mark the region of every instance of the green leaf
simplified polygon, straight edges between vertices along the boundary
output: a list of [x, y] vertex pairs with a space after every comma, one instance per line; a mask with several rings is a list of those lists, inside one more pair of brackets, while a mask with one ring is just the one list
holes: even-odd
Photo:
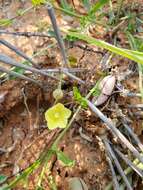
[[91, 91], [93, 96], [94, 96], [98, 97], [101, 93], [101, 91], [99, 87], [99, 85], [101, 81], [101, 80], [102, 79], [98, 80], [95, 86]]
[[0, 186], [0, 190], [12, 190], [7, 186], [9, 185], [5, 184], [1, 187]]
[[140, 51], [141, 53], [143, 50], [143, 40], [139, 39], [135, 37], [129, 32], [127, 31], [126, 33], [128, 38], [129, 44], [130, 42], [131, 49]]
[[40, 186], [38, 186], [37, 185], [36, 190], [44, 190], [44, 188]]
[[0, 175], [0, 184], [4, 182], [7, 178], [5, 175]]
[[8, 26], [12, 24], [13, 20], [11, 19], [0, 19], [0, 26]]
[[56, 151], [57, 156], [58, 160], [59, 160], [65, 165], [63, 166], [73, 167], [75, 165], [75, 161], [68, 158], [67, 155], [66, 155], [61, 151]]
[[142, 52], [130, 50], [122, 48], [117, 47], [101, 40], [95, 39], [97, 38], [90, 37], [86, 35], [76, 32], [73, 32], [69, 31], [68, 34], [69, 35], [73, 37], [75, 37], [81, 40], [85, 41], [90, 44], [93, 45], [95, 45], [101, 48], [103, 48], [117, 54], [132, 60], [138, 63], [139, 63], [143, 64], [143, 54]]
[[89, 12], [89, 14], [92, 14], [96, 12], [101, 8], [107, 3], [108, 3], [109, 0], [98, 0], [96, 4], [93, 5]]
[[61, 7], [66, 10], [73, 12], [74, 12], [73, 7], [72, 9], [72, 5], [71, 7], [68, 2], [65, 0], [61, 0], [60, 3], [61, 3]]
[[82, 96], [79, 91], [77, 87], [73, 87], [73, 89], [74, 99], [84, 108], [88, 107], [87, 106], [87, 102], [85, 98], [83, 97]]
[[90, 1], [88, 0], [82, 0], [83, 5], [87, 8], [88, 11], [90, 8]]

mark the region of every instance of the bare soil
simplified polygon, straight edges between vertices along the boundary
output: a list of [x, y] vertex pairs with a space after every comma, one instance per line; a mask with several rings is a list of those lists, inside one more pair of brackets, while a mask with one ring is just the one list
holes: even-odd
[[[56, 87], [55, 81], [39, 76], [45, 88], [41, 89], [33, 84], [19, 79], [15, 79], [3, 82], [0, 88], [0, 94], [3, 94], [3, 98], [0, 104], [0, 147], [2, 150], [0, 153], [0, 173], [10, 177], [17, 172], [26, 168], [35, 161], [44, 150], [51, 145], [60, 130], [48, 131], [44, 117], [44, 113], [53, 103], [52, 92]], [[102, 144], [98, 137], [104, 130], [104, 125], [97, 116], [93, 115], [90, 110], [81, 110], [80, 114], [66, 134], [59, 146], [62, 151], [72, 159], [75, 160], [75, 167], [64, 167], [56, 158], [53, 162], [52, 173], [55, 178], [56, 183], [59, 190], [67, 190], [67, 182], [70, 177], [81, 177], [85, 182], [90, 190], [104, 190], [106, 186], [111, 180], [111, 173], [106, 158], [105, 152]], [[77, 46], [82, 44], [79, 42], [74, 47], [67, 47], [68, 55], [72, 56], [77, 59], [77, 66], [91, 70], [78, 76], [87, 81], [87, 89], [81, 86], [81, 93], [86, 94], [88, 90], [92, 87], [97, 79], [102, 75], [101, 69], [105, 66], [100, 63], [103, 54], [107, 53], [95, 47], [90, 47], [93, 51], [85, 51]], [[116, 123], [118, 119], [117, 111], [119, 107], [125, 115], [132, 121], [131, 126], [139, 137], [143, 140], [142, 131], [142, 126], [143, 114], [137, 115], [133, 113], [138, 112], [138, 108], [128, 109], [127, 104], [138, 104], [142, 102], [140, 98], [131, 98], [119, 95], [116, 88], [115, 91], [106, 104], [101, 107], [101, 110]], [[47, 12], [44, 7], [42, 7], [29, 12], [15, 21], [13, 25], [5, 28], [10, 31], [29, 31], [33, 32], [39, 30], [44, 31], [49, 24], [49, 20]], [[116, 56], [112, 61], [109, 69], [119, 78], [118, 73], [124, 78], [121, 82], [124, 87], [134, 92], [138, 92], [138, 74], [136, 70], [134, 72], [130, 68], [134, 68], [134, 64], [129, 60]], [[5, 39], [10, 42], [29, 56], [47, 46], [51, 44], [51, 39], [47, 38], [32, 37], [30, 38], [6, 35], [2, 34], [1, 38]], [[0, 18], [10, 18], [15, 16], [16, 10], [28, 8], [31, 4], [26, 1], [0, 1]], [[43, 68], [59, 66], [60, 55], [57, 46], [52, 49], [47, 50], [45, 54], [34, 59]], [[64, 97], [62, 102], [74, 111], [73, 98], [71, 94], [72, 89], [71, 85], [77, 84], [65, 77], [67, 83], [63, 86], [64, 92]], [[33, 190], [40, 170], [39, 170], [30, 177], [28, 189]], [[20, 61], [22, 60], [12, 52], [1, 45], [0, 51], [5, 53]], [[109, 41], [109, 37], [104, 30], [96, 37]], [[66, 19], [65, 21], [60, 14], [57, 17], [59, 25], [67, 25]], [[45, 189], [49, 190], [47, 181], [45, 179], [44, 184]], [[15, 190], [23, 190], [20, 184]], [[126, 44], [124, 39], [121, 37], [123, 46]], [[71, 25], [77, 25], [76, 20]], [[132, 71], [128, 76], [127, 71]], [[88, 138], [83, 138], [83, 133]], [[142, 189], [141, 184], [137, 189]], [[82, 133], [80, 132], [82, 127]]]

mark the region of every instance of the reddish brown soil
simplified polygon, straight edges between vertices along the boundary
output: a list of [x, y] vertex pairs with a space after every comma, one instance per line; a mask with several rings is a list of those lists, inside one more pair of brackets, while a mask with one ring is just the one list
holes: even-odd
[[[35, 85], [18, 79], [6, 81], [0, 87], [0, 94], [4, 95], [3, 99], [0, 103], [0, 147], [7, 151], [0, 154], [0, 173], [1, 173], [9, 177], [20, 170], [24, 169], [34, 162], [45, 149], [49, 147], [56, 137], [60, 130], [50, 131], [47, 129], [44, 117], [44, 112], [53, 104], [52, 91], [58, 86], [52, 81], [39, 76], [39, 78], [45, 86], [45, 89], [41, 89]], [[90, 190], [96, 189], [100, 190], [104, 190], [106, 186], [111, 180], [111, 173], [108, 166], [103, 146], [98, 137], [104, 129], [104, 126], [97, 116], [93, 115], [90, 110], [81, 110], [81, 111], [76, 120], [64, 137], [59, 146], [62, 151], [72, 159], [75, 160], [75, 167], [65, 167], [58, 161], [53, 158], [53, 167], [51, 172], [55, 178], [58, 190], [67, 190], [67, 182], [70, 177], [81, 177], [85, 182]], [[92, 51], [85, 51], [78, 47], [74, 47], [68, 49], [68, 54], [77, 59], [77, 66], [91, 70], [89, 72], [77, 75], [88, 82], [85, 90], [85, 87], [81, 87], [81, 92], [85, 95], [90, 88], [103, 73], [101, 69], [105, 66], [100, 64], [101, 57], [104, 51], [96, 53]], [[118, 95], [118, 93], [115, 93], [100, 109], [116, 123], [118, 119], [116, 104], [120, 108], [125, 115], [132, 121], [132, 127], [137, 134], [142, 140], [142, 124], [143, 114], [139, 117], [135, 116], [134, 113], [139, 110], [133, 108], [131, 111], [127, 108], [127, 104], [137, 104], [141, 103], [141, 98], [129, 98]], [[49, 20], [46, 10], [42, 7], [34, 11], [29, 12], [24, 16], [16, 20], [12, 26], [7, 28], [8, 30], [25, 31], [35, 31], [40, 30], [44, 31], [49, 24]], [[28, 55], [31, 56], [34, 52], [42, 49], [51, 43], [50, 39], [33, 38], [18, 37], [14, 36], [2, 35], [3, 38], [17, 46]], [[40, 63], [41, 67], [50, 67], [59, 66], [60, 55], [56, 46], [51, 50], [47, 50], [45, 55], [35, 58], [36, 62]], [[0, 1], [0, 5], [4, 4], [0, 13], [0, 18], [15, 16], [15, 11], [20, 8], [24, 9], [30, 6], [29, 2], [24, 3], [15, 1]], [[129, 65], [133, 65], [129, 60], [116, 56], [111, 60], [112, 64], [109, 69], [113, 71], [118, 79], [118, 73], [124, 77], [129, 69]], [[72, 108], [74, 113], [73, 99], [70, 93], [72, 90], [71, 84], [75, 84], [65, 77], [66, 83], [64, 86], [64, 97], [62, 102]], [[122, 83], [124, 87], [134, 92], [138, 92], [138, 76], [136, 71], [133, 75], [129, 75]], [[34, 190], [41, 167], [30, 177], [28, 189]], [[4, 52], [11, 56], [17, 60], [21, 60], [16, 56], [12, 52], [3, 47], [0, 47], [0, 52]], [[96, 33], [95, 37], [110, 40], [104, 30], [100, 34]], [[93, 142], [90, 142], [83, 138], [79, 131], [82, 126], [83, 132]], [[60, 25], [67, 25], [66, 21], [63, 21], [60, 14], [57, 17]], [[46, 190], [50, 190], [46, 180], [42, 183]], [[24, 102], [23, 89], [27, 101], [28, 111]], [[20, 184], [15, 190], [21, 190], [23, 189]], [[123, 46], [126, 44], [123, 38], [121, 43]], [[71, 24], [76, 25], [76, 20]], [[94, 47], [94, 51], [100, 50]], [[102, 29], [98, 28], [96, 29], [100, 31]]]

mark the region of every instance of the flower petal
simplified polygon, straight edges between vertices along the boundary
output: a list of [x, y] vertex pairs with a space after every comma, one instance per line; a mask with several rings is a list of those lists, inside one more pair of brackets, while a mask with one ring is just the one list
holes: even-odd
[[71, 110], [70, 110], [66, 108], [64, 108], [64, 114], [65, 118], [69, 118], [71, 115]]
[[66, 128], [68, 121], [69, 120], [66, 119], [59, 121], [59, 128]]
[[54, 120], [49, 119], [47, 123], [48, 128], [52, 130], [53, 129], [59, 128], [58, 127], [58, 123], [53, 121]]

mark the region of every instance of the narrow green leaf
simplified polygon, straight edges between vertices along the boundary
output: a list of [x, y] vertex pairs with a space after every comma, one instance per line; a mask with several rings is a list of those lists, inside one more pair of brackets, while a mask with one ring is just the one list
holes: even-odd
[[7, 178], [5, 175], [0, 175], [0, 184], [4, 182]]
[[57, 156], [58, 160], [60, 160], [65, 166], [72, 167], [75, 165], [75, 161], [68, 158], [67, 155], [66, 155], [61, 151], [56, 151]]
[[83, 5], [87, 8], [88, 11], [90, 8], [90, 1], [88, 0], [82, 0]]
[[0, 19], [0, 26], [7, 26], [11, 25], [13, 21], [11, 20], [13, 19]]
[[68, 10], [72, 12], [74, 12], [74, 11], [71, 5], [65, 0], [61, 0], [61, 4], [62, 8]]
[[68, 35], [73, 36], [71, 37], [75, 37], [81, 40], [85, 41], [90, 44], [93, 45], [95, 45], [101, 48], [103, 48], [108, 50], [112, 52], [127, 58], [132, 60], [138, 63], [139, 63], [143, 64], [143, 54], [142, 52], [130, 50], [122, 48], [117, 47], [101, 40], [96, 39], [92, 37], [86, 36], [88, 35], [81, 34], [77, 32], [73, 32], [69, 31]]
[[36, 190], [44, 190], [44, 188], [40, 186], [38, 186], [37, 185]]
[[84, 108], [86, 108], [87, 107], [87, 103], [85, 98], [83, 97], [82, 96], [79, 91], [77, 87], [73, 87], [73, 89], [74, 99]]
[[99, 85], [101, 81], [101, 80], [102, 79], [98, 80], [96, 84], [94, 89], [91, 90], [92, 94], [92, 95], [98, 97], [101, 93], [101, 89], [100, 91]]
[[96, 4], [94, 4], [89, 12], [89, 14], [92, 14], [96, 12], [101, 8], [107, 3], [108, 3], [109, 0], [98, 0]]

